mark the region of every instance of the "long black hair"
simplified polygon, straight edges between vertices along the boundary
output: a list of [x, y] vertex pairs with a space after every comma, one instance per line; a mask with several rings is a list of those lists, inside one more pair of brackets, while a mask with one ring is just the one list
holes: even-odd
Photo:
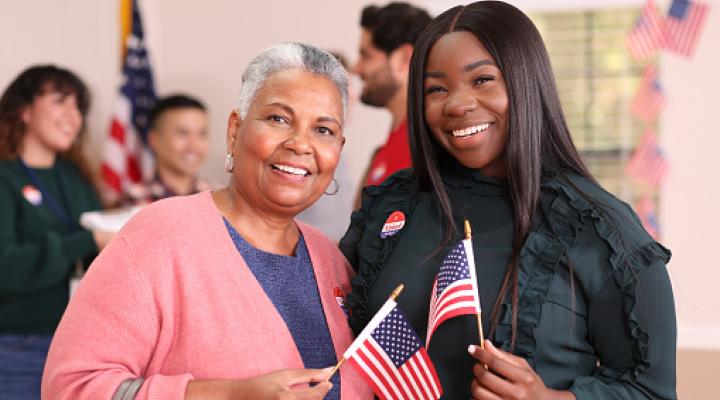
[[518, 283], [519, 254], [531, 229], [538, 208], [542, 172], [547, 171], [561, 175], [572, 173], [594, 180], [582, 161], [572, 141], [561, 106], [547, 51], [537, 28], [525, 14], [515, 7], [501, 1], [479, 1], [466, 6], [454, 7], [435, 18], [426, 28], [416, 42], [410, 66], [408, 97], [408, 117], [411, 153], [419, 190], [433, 192], [444, 220], [444, 235], [441, 247], [450, 242], [457, 234], [453, 221], [453, 205], [443, 184], [438, 167], [450, 156], [433, 138], [424, 118], [423, 85], [426, 61], [430, 50], [440, 37], [453, 31], [467, 31], [476, 36], [492, 56], [504, 77], [509, 101], [508, 114], [508, 136], [503, 156], [507, 166], [507, 175], [514, 215], [513, 252], [491, 315], [490, 336], [494, 332], [500, 317], [500, 307], [510, 290], [512, 303], [512, 344], [514, 348], [517, 333]]

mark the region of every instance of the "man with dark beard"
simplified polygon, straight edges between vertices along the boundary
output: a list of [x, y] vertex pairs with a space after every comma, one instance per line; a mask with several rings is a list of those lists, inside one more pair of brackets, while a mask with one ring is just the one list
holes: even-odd
[[359, 50], [359, 58], [351, 70], [360, 77], [364, 84], [361, 95], [361, 101], [370, 106], [387, 108], [392, 116], [392, 127], [385, 144], [376, 150], [363, 179], [362, 186], [379, 184], [396, 171], [411, 166], [407, 126], [407, 85], [410, 61], [415, 41], [419, 34], [432, 19], [425, 10], [403, 3], [394, 2], [383, 7], [369, 6], [363, 9], [361, 19], [362, 33]]

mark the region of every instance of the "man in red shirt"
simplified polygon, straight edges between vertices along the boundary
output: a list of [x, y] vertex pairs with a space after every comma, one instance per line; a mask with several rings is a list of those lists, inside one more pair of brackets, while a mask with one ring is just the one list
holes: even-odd
[[430, 15], [424, 10], [405, 3], [391, 3], [383, 7], [369, 6], [363, 9], [361, 20], [362, 32], [359, 51], [359, 58], [351, 70], [360, 77], [364, 84], [361, 95], [361, 102], [371, 106], [387, 108], [392, 116], [392, 128], [385, 144], [377, 149], [363, 179], [362, 186], [377, 185], [398, 170], [411, 167], [406, 109], [407, 87], [410, 61], [415, 41], [420, 33], [431, 20]]

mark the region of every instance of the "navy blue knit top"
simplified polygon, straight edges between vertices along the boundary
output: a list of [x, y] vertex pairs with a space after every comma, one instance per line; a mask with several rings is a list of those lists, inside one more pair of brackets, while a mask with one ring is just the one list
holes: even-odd
[[[223, 219], [233, 241], [244, 260], [283, 319], [292, 335], [305, 367], [310, 368], [323, 368], [335, 365], [338, 361], [322, 306], [312, 265], [303, 236], [299, 239], [294, 257], [269, 253], [256, 248], [247, 242], [228, 221]], [[333, 386], [325, 399], [340, 399], [340, 381], [338, 372], [331, 379]]]

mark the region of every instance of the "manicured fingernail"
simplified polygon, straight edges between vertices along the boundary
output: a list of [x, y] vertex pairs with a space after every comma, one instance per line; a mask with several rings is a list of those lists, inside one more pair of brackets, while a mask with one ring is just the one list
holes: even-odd
[[327, 367], [327, 368], [322, 369], [323, 373], [327, 373], [331, 372], [334, 368], [335, 367]]
[[468, 347], [468, 351], [471, 355], [472, 354], [475, 352], [476, 346], [474, 345], [469, 345]]

